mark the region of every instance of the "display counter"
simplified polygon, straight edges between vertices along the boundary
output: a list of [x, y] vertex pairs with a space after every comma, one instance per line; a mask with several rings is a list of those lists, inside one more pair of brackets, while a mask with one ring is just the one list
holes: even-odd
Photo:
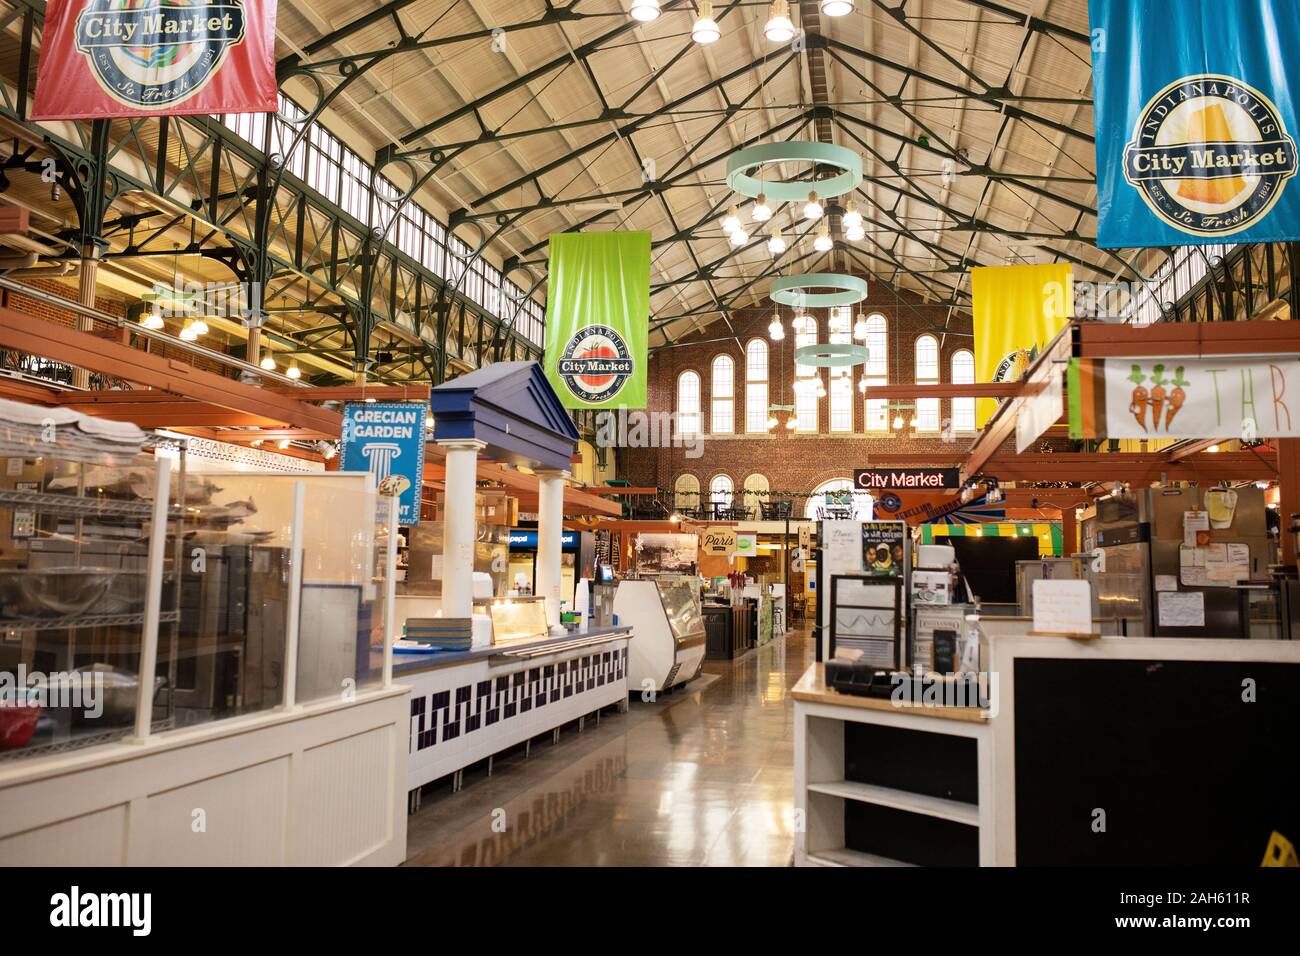
[[467, 650], [396, 656], [393, 667], [395, 681], [411, 688], [407, 783], [410, 810], [420, 807], [420, 786], [451, 774], [453, 790], [460, 788], [463, 768], [549, 731], [557, 734], [561, 726], [615, 704], [626, 711], [628, 696], [628, 658], [633, 629], [624, 625]]
[[[991, 636], [987, 697], [973, 708], [936, 696], [918, 703], [844, 695], [825, 685], [823, 665], [813, 665], [795, 686], [795, 806], [805, 825], [796, 838], [795, 865], [1259, 865], [1272, 833], [1300, 832], [1300, 808], [1293, 799], [1300, 780], [1294, 761], [1277, 761], [1300, 714], [1300, 645], [1287, 641], [1105, 637], [1096, 639]], [[1245, 779], [1222, 771], [1227, 766], [1270, 768]]]
[[659, 579], [625, 580], [619, 583], [613, 610], [620, 621], [635, 624], [636, 638], [631, 647], [628, 672], [629, 687], [635, 692], [668, 690], [697, 676], [705, 658], [706, 634], [697, 586], [689, 578], [670, 578]]

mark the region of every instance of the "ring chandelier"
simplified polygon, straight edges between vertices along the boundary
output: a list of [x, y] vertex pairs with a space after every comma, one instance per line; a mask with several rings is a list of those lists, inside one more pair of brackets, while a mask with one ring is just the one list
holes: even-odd
[[[741, 149], [728, 158], [726, 179], [728, 187], [734, 192], [752, 198], [762, 195], [783, 202], [802, 201], [813, 188], [822, 197], [834, 198], [851, 192], [861, 184], [863, 178], [861, 156], [853, 150], [832, 144], [803, 141], [792, 141], [783, 143], [761, 144]], [[756, 178], [750, 174], [761, 167], [781, 163], [811, 163], [833, 167], [841, 171], [837, 175], [824, 180], [791, 182]]]
[[[857, 276], [831, 273], [812, 273], [808, 274], [778, 277], [772, 281], [769, 294], [773, 302], [798, 308], [826, 308], [858, 304], [867, 298], [868, 288], [866, 280]], [[812, 293], [805, 291], [810, 288], [826, 288], [840, 290], [835, 292]]]

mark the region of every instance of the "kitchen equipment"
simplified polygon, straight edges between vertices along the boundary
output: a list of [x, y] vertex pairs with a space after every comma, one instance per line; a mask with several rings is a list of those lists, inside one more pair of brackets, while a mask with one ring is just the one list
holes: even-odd
[[0, 750], [12, 750], [25, 746], [31, 739], [35, 731], [43, 709], [34, 691], [23, 690], [15, 692], [9, 692], [0, 697]]
[[106, 593], [118, 574], [118, 569], [91, 567], [55, 567], [49, 568], [15, 570], [9, 569], [0, 570], [0, 615], [7, 617], [67, 616], [84, 613]]
[[[75, 669], [81, 680], [102, 681], [102, 712], [98, 718], [92, 718], [86, 715], [83, 710], [74, 711], [74, 723], [107, 727], [134, 723], [139, 681], [138, 675], [121, 671], [106, 663], [95, 663]], [[158, 693], [166, 683], [165, 678], [158, 676], [154, 678], [153, 699], [157, 698]]]

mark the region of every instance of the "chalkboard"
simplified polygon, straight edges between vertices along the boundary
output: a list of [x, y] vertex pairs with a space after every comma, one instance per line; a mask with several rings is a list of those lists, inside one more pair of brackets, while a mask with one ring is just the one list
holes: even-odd
[[[1017, 658], [1014, 665], [1015, 809], [1016, 856], [1018, 865], [1180, 865], [1257, 867], [1273, 830], [1300, 841], [1300, 762], [1296, 758], [1294, 735], [1300, 724], [1300, 664], [1231, 662]], [[1243, 701], [1243, 680], [1254, 681], [1254, 703]], [[1104, 811], [1104, 832], [1095, 831], [1098, 810]]]

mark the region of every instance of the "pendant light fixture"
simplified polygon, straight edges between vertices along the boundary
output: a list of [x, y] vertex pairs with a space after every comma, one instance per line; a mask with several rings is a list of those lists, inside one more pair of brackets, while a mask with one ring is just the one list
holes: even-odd
[[209, 331], [209, 328], [203, 318], [200, 316], [194, 318], [191, 323], [193, 329], [196, 336], [206, 335]]
[[820, 5], [820, 9], [821, 13], [829, 17], [838, 17], [846, 15], [854, 11], [854, 3], [850, 0], [821, 0]]
[[259, 364], [262, 369], [268, 371], [274, 371], [276, 368], [276, 363], [272, 354], [269, 351], [261, 360]]
[[164, 328], [165, 322], [155, 309], [152, 307], [142, 313], [138, 324], [145, 329], [156, 331]]
[[729, 234], [739, 230], [741, 226], [738, 207], [734, 203], [729, 206], [727, 214], [722, 221], [722, 227], [724, 231]]
[[736, 229], [730, 233], [729, 240], [732, 247], [739, 247], [743, 246], [748, 242], [749, 238], [748, 234], [742, 229]]
[[793, 431], [798, 427], [797, 415], [792, 414], [786, 423], [786, 429]]
[[756, 203], [751, 211], [751, 217], [756, 222], [765, 222], [771, 219], [773, 214], [771, 207], [767, 204], [767, 199], [765, 194], [760, 193], [756, 200]]
[[775, 256], [780, 255], [785, 252], [787, 248], [787, 244], [782, 235], [779, 226], [773, 226], [771, 230], [771, 235], [768, 241], [768, 249], [771, 254]]
[[768, 328], [769, 338], [773, 341], [780, 341], [784, 339], [785, 335], [783, 325], [778, 315], [774, 315], [773, 319]]
[[287, 377], [296, 380], [301, 377], [301, 372], [297, 364], [296, 360], [292, 360], [286, 372]]
[[795, 34], [795, 29], [789, 17], [789, 7], [788, 0], [773, 0], [769, 10], [769, 18], [764, 28], [764, 34], [767, 40], [774, 43], [785, 43], [791, 41]]
[[819, 252], [829, 252], [833, 247], [833, 243], [829, 231], [829, 226], [827, 222], [823, 220], [818, 230], [817, 236], [814, 241], [814, 249]]
[[853, 330], [853, 338], [859, 341], [865, 341], [868, 334], [868, 327], [865, 317], [859, 312]]
[[865, 376], [860, 379], [858, 384], [858, 388], [861, 393], [865, 394], [869, 386], [868, 380]]
[[633, 0], [630, 10], [630, 14], [634, 20], [641, 22], [650, 22], [656, 20], [660, 14], [660, 5], [659, 0]]
[[861, 215], [857, 208], [856, 203], [853, 199], [849, 199], [845, 206], [845, 211], [842, 217], [842, 222], [846, 230], [861, 228], [863, 224], [863, 220]]
[[817, 398], [826, 398], [827, 392], [825, 385], [819, 375], [815, 380], [814, 393]]
[[184, 325], [179, 334], [179, 338], [184, 341], [191, 342], [197, 340], [199, 334], [195, 328], [192, 320], [187, 320]]
[[692, 28], [692, 40], [698, 44], [706, 45], [716, 42], [720, 37], [720, 29], [716, 21], [713, 17], [712, 3], [707, 0], [703, 0], [699, 3], [697, 15]]
[[865, 237], [865, 230], [860, 226], [855, 227], [850, 227], [845, 229], [845, 237], [848, 241], [855, 242], [861, 242]]
[[803, 214], [805, 219], [811, 221], [815, 221], [823, 217], [824, 211], [823, 207], [815, 190], [808, 194], [808, 202], [804, 205]]
[[901, 413], [897, 413], [893, 421], [892, 426], [894, 430], [901, 430], [904, 426], [904, 420]]
[[766, 427], [768, 431], [775, 429], [779, 423], [775, 416], [769, 416], [769, 417], [766, 423]]

